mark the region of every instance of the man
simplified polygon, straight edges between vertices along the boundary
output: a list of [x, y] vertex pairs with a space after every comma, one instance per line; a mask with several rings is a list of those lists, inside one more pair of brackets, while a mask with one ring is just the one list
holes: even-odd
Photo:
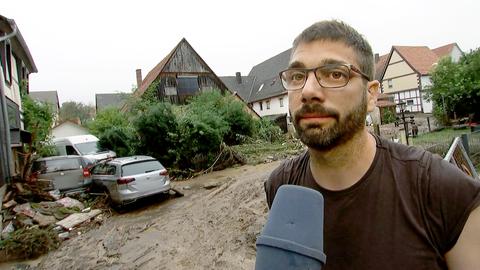
[[308, 151], [293, 159], [286, 161], [275, 170], [265, 184], [268, 204], [272, 204], [277, 189], [284, 184], [302, 185], [320, 191], [325, 198], [324, 247], [327, 258], [326, 269], [480, 269], [480, 183], [467, 176], [450, 164], [422, 150], [393, 143], [370, 134], [364, 125], [366, 114], [374, 109], [379, 89], [379, 82], [372, 79], [374, 74], [373, 55], [370, 45], [358, 32], [343, 22], [333, 21], [323, 21], [310, 26], [295, 39], [288, 69], [280, 73], [282, 83], [288, 92], [290, 110], [295, 128], [302, 142], [308, 147]]

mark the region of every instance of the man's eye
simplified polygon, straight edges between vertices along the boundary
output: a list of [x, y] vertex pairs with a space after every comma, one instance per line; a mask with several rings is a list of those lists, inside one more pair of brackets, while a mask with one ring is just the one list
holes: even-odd
[[305, 75], [303, 73], [299, 72], [295, 73], [294, 72], [291, 76], [291, 80], [296, 81], [300, 81], [304, 79], [305, 77]]
[[337, 80], [338, 80], [342, 79], [346, 77], [346, 74], [340, 71], [331, 71], [330, 74], [330, 78]]

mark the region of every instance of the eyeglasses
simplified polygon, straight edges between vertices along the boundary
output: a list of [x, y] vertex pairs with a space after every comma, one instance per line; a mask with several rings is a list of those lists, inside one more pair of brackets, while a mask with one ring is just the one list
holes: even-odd
[[313, 71], [320, 86], [327, 88], [338, 88], [346, 86], [350, 80], [351, 70], [359, 74], [367, 80], [370, 81], [370, 77], [351, 64], [328, 64], [322, 66], [310, 69], [298, 68], [287, 69], [279, 73], [283, 86], [286, 90], [291, 91], [303, 89], [308, 78], [310, 71]]

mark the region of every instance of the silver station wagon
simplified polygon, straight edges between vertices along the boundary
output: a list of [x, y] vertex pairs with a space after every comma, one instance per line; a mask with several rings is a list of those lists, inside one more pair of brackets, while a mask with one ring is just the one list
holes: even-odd
[[133, 156], [129, 157], [117, 158], [97, 164], [91, 169], [92, 178], [94, 185], [104, 187], [108, 193], [113, 203], [119, 205], [127, 204], [141, 198], [160, 193], [167, 193], [170, 189], [170, 179], [167, 171], [161, 163], [154, 158], [149, 156]]

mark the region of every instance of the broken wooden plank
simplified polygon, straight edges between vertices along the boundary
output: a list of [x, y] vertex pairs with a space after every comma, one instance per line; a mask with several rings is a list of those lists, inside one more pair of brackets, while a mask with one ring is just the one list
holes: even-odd
[[69, 230], [82, 223], [100, 214], [102, 210], [96, 209], [86, 213], [75, 213], [62, 220], [57, 222], [56, 225], [60, 225], [64, 228]]

